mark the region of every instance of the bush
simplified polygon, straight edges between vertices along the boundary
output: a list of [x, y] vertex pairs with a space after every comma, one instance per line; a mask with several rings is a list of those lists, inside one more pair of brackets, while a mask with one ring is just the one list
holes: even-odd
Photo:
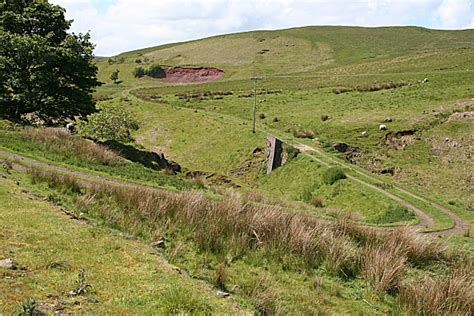
[[414, 214], [406, 207], [401, 205], [396, 205], [394, 206], [392, 205], [384, 212], [377, 217], [375, 222], [379, 224], [388, 223], [392, 223], [412, 220], [412, 219], [416, 218]]
[[265, 119], [266, 117], [267, 116], [263, 113], [259, 114], [259, 116], [260, 119]]
[[295, 147], [289, 145], [285, 147], [288, 159], [289, 162], [291, 160], [297, 158], [300, 152], [300, 150]]
[[325, 114], [321, 115], [321, 121], [325, 122], [326, 121], [329, 119], [329, 115]]
[[80, 121], [79, 126], [80, 133], [84, 136], [97, 141], [105, 141], [130, 142], [133, 140], [131, 132], [139, 129], [138, 122], [133, 117], [132, 113], [127, 109], [120, 105], [107, 105], [100, 110], [99, 112], [89, 115], [86, 122]]
[[339, 180], [347, 178], [343, 169], [339, 167], [332, 167], [334, 168], [327, 169], [325, 173], [323, 175], [323, 180], [325, 184], [331, 185], [338, 181]]
[[146, 74], [146, 72], [144, 68], [142, 67], [137, 67], [133, 72], [133, 76], [136, 78], [141, 78], [145, 76]]
[[159, 79], [160, 78], [164, 78], [166, 77], [166, 73], [162, 67], [158, 65], [153, 65], [146, 71], [146, 75], [150, 76], [150, 77]]
[[36, 301], [31, 298], [24, 301], [21, 306], [21, 310], [19, 314], [17, 315], [22, 316], [40, 316], [47, 315], [47, 314], [38, 309], [38, 305]]

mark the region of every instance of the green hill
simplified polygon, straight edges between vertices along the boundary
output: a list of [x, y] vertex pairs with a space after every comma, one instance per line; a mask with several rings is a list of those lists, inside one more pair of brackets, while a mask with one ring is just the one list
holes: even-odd
[[[6, 246], [0, 246], [0, 255], [28, 269], [14, 272], [1, 270], [20, 291], [0, 286], [0, 310], [15, 312], [28, 295], [37, 298], [47, 312], [59, 301], [64, 312], [77, 311], [78, 301], [84, 313], [225, 313], [254, 312], [264, 315], [293, 314], [472, 314], [472, 259], [474, 252], [474, 198], [472, 151], [474, 140], [474, 31], [441, 31], [410, 27], [376, 28], [336, 27], [307, 27], [284, 30], [240, 33], [144, 49], [98, 60], [99, 78], [105, 83], [95, 94], [100, 107], [110, 105], [125, 107], [133, 112], [140, 126], [130, 144], [95, 144], [78, 135], [59, 137], [57, 129], [26, 129], [0, 121], [0, 160], [4, 175], [0, 174], [0, 197], [8, 203], [0, 206], [0, 221], [7, 223]], [[226, 72], [222, 79], [203, 83], [173, 83], [146, 77], [134, 79], [131, 72], [138, 66], [149, 67], [153, 64], [165, 66], [216, 67]], [[287, 163], [267, 176], [265, 154], [269, 133], [304, 151], [286, 150]], [[80, 270], [84, 268], [94, 291], [75, 299], [69, 295]], [[163, 154], [183, 167], [179, 174], [150, 167], [148, 159]], [[257, 84], [256, 133], [252, 133], [254, 97], [252, 76], [262, 76]], [[57, 262], [41, 263], [53, 250], [70, 269], [63, 271]], [[113, 84], [109, 75], [118, 68], [121, 82]], [[414, 225], [414, 231], [386, 227]], [[335, 172], [342, 176], [335, 182], [326, 180]], [[97, 299], [102, 305], [94, 310]]]
[[137, 65], [135, 61], [139, 59], [146, 60], [145, 65], [154, 63], [173, 66], [181, 65], [204, 66], [211, 66], [223, 69], [226, 73], [226, 78], [239, 78], [254, 75], [269, 75], [295, 73], [312, 73], [333, 70], [339, 67], [365, 63], [370, 70], [384, 70], [377, 67], [378, 63], [390, 61], [390, 69], [394, 71], [403, 71], [407, 63], [412, 64], [430, 58], [428, 69], [442, 68], [441, 64], [446, 64], [446, 58], [457, 62], [451, 68], [461, 69], [473, 59], [474, 37], [474, 30], [454, 31], [433, 30], [416, 27], [391, 27], [375, 28], [319, 26], [272, 31], [257, 31], [212, 37], [200, 40], [154, 47], [121, 54], [115, 58], [117, 64], [109, 65], [105, 59], [99, 63], [102, 72], [107, 72], [114, 68], [122, 70], [124, 79], [131, 79], [131, 69]]

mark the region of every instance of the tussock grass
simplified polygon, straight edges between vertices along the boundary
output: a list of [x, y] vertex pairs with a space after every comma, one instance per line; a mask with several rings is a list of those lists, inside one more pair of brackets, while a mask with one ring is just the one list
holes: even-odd
[[311, 130], [298, 129], [294, 129], [296, 130], [293, 130], [293, 136], [297, 138], [306, 138], [313, 139], [315, 136], [315, 132]]
[[400, 289], [400, 303], [404, 305], [412, 312], [422, 315], [470, 315], [474, 314], [474, 275], [472, 265], [465, 267], [459, 267], [446, 276], [433, 276], [426, 275], [412, 282], [403, 284]]
[[[71, 177], [52, 172], [32, 170], [34, 181], [46, 181], [51, 186], [56, 186], [78, 194], [77, 200], [81, 210], [102, 219], [113, 226], [139, 235], [154, 236], [155, 232], [160, 235], [165, 230], [175, 228], [191, 232], [190, 237], [201, 250], [220, 255], [240, 257], [258, 248], [266, 250], [273, 260], [282, 260], [285, 255], [292, 254], [310, 269], [322, 265], [328, 273], [345, 278], [349, 278], [359, 275], [369, 282], [381, 295], [385, 293], [394, 294], [400, 291], [402, 304], [421, 313], [429, 314], [433, 311], [462, 311], [467, 315], [471, 307], [465, 303], [472, 293], [472, 278], [466, 274], [455, 273], [442, 279], [426, 277], [419, 280], [420, 291], [414, 294], [417, 288], [404, 281], [406, 268], [421, 267], [430, 263], [443, 264], [454, 261], [446, 253], [444, 247], [436, 241], [418, 234], [407, 228], [384, 231], [358, 226], [348, 218], [342, 217], [334, 222], [324, 221], [299, 213], [289, 213], [277, 205], [259, 204], [247, 201], [240, 194], [229, 194], [220, 200], [211, 200], [202, 193], [193, 191], [176, 192], [138, 187], [125, 187], [103, 182], [84, 184]], [[279, 314], [278, 296], [262, 281], [247, 291], [254, 302], [258, 312], [265, 314]], [[223, 266], [218, 268], [214, 279], [216, 287], [225, 287], [226, 272]], [[432, 301], [423, 299], [439, 284], [443, 285], [436, 300]], [[450, 307], [439, 305], [442, 300], [449, 301]]]
[[256, 310], [257, 315], [278, 315], [282, 314], [281, 307], [279, 303], [279, 296], [272, 288], [271, 280], [268, 276], [264, 275], [259, 277], [251, 279], [247, 285], [243, 289], [253, 302]]
[[28, 128], [21, 132], [22, 137], [33, 140], [42, 144], [52, 151], [71, 154], [79, 156], [82, 159], [93, 162], [97, 162], [106, 165], [116, 166], [124, 163], [124, 159], [115, 152], [102, 145], [94, 143], [90, 141], [77, 136], [69, 135], [64, 129], [56, 128]]
[[393, 89], [408, 85], [408, 83], [404, 82], [378, 82], [380, 83], [366, 84], [362, 84], [356, 85], [353, 87], [337, 87], [333, 89], [333, 93], [338, 94], [355, 91], [362, 92], [370, 92], [389, 89]]
[[393, 248], [400, 247], [400, 250], [407, 259], [412, 265], [419, 266], [427, 265], [432, 262], [447, 260], [449, 259], [446, 253], [446, 247], [434, 239], [416, 233], [413, 229], [407, 228], [399, 228], [399, 229], [388, 231], [383, 237], [382, 243], [389, 246], [389, 248]]
[[381, 294], [388, 292], [395, 292], [403, 276], [403, 274], [406, 268], [405, 263], [406, 259], [403, 253], [401, 244], [386, 248], [383, 244], [376, 246], [370, 246], [365, 249], [361, 258], [361, 263], [362, 273], [367, 281]]

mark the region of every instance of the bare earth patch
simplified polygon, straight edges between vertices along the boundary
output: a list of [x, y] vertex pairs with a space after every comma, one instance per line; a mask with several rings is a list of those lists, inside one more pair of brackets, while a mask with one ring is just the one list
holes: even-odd
[[184, 83], [203, 82], [213, 81], [219, 79], [224, 76], [225, 72], [217, 68], [209, 67], [201, 67], [197, 68], [189, 67], [175, 67], [165, 69], [166, 76], [164, 80], [168, 82]]

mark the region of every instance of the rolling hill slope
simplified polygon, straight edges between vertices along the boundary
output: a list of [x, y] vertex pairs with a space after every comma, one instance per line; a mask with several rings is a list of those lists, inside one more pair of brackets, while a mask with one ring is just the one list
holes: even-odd
[[[240, 78], [255, 75], [270, 75], [296, 73], [312, 73], [337, 69], [338, 67], [359, 64], [363, 64], [371, 70], [380, 71], [380, 63], [390, 61], [389, 66], [392, 71], [403, 70], [403, 65], [424, 62], [426, 70], [435, 70], [443, 67], [448, 60], [457, 61], [453, 68], [464, 69], [473, 58], [474, 40], [474, 30], [454, 31], [433, 30], [416, 27], [394, 27], [372, 28], [320, 26], [271, 31], [258, 31], [219, 36], [188, 42], [158, 46], [121, 54], [114, 59], [116, 63], [110, 66], [106, 59], [99, 62], [102, 74], [118, 67], [122, 72], [124, 79], [131, 79], [131, 70], [137, 65], [134, 61], [141, 60], [145, 65], [154, 63], [173, 66], [181, 65], [198, 66], [211, 66], [223, 69], [227, 73], [226, 78]], [[361, 69], [356, 67], [354, 73]], [[101, 79], [108, 79], [104, 75]], [[429, 64], [425, 64], [428, 58]]]

